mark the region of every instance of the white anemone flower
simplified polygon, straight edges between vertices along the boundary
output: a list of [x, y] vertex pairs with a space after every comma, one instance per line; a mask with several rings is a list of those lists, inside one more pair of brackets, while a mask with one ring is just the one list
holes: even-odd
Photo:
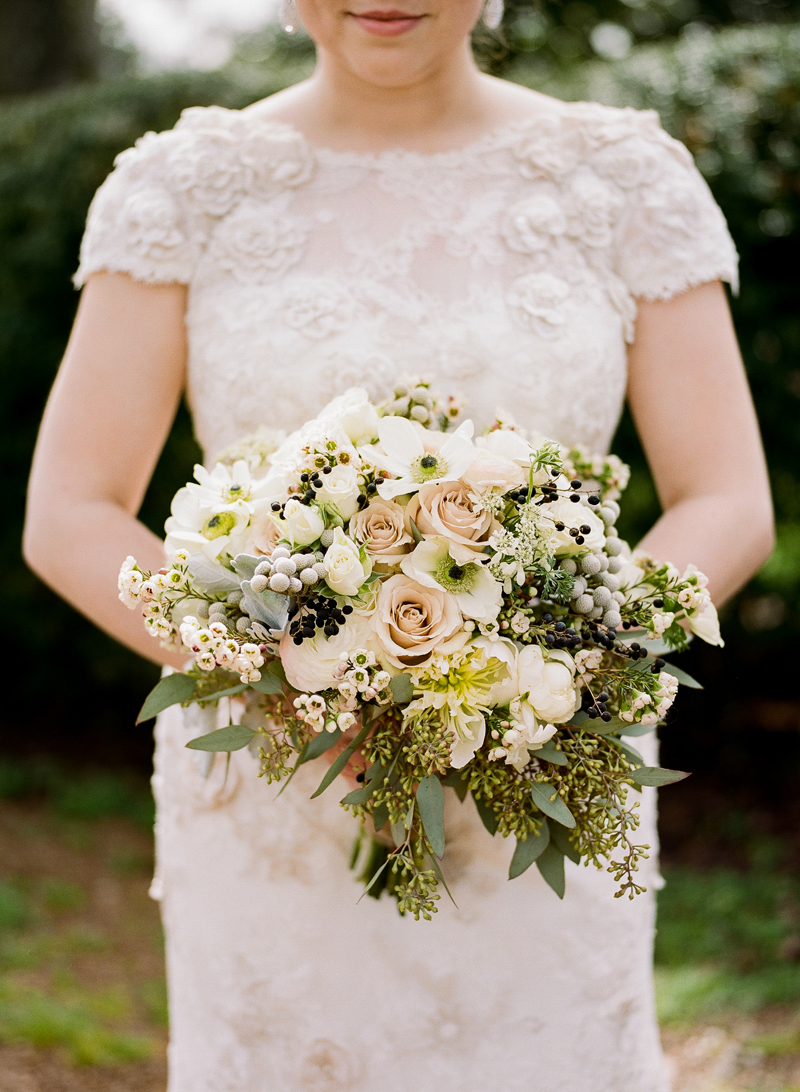
[[502, 586], [483, 565], [476, 561], [465, 563], [451, 557], [448, 539], [436, 537], [421, 541], [412, 552], [401, 561], [401, 568], [405, 575], [427, 587], [442, 588], [454, 597], [462, 614], [467, 617], [483, 623], [492, 621], [497, 617], [502, 601]]
[[472, 463], [476, 453], [472, 440], [474, 428], [472, 421], [466, 420], [450, 435], [432, 432], [404, 418], [389, 415], [378, 422], [380, 446], [369, 449], [369, 459], [378, 467], [393, 475], [393, 479], [384, 481], [377, 489], [382, 498], [388, 499], [417, 492], [422, 485], [438, 482], [459, 480]]
[[235, 555], [244, 541], [247, 530], [253, 517], [269, 509], [270, 504], [284, 495], [284, 480], [279, 476], [270, 474], [260, 479], [253, 478], [249, 465], [245, 460], [237, 460], [231, 468], [219, 463], [210, 471], [198, 464], [193, 470], [196, 481], [179, 490], [172, 502], [171, 515], [165, 523], [166, 537], [165, 548], [169, 557], [183, 549], [190, 555], [202, 553], [215, 562], [224, 553]]

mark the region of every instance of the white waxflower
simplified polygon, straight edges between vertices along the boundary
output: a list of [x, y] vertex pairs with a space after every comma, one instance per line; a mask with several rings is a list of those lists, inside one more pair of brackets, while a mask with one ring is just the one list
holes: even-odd
[[437, 482], [458, 480], [467, 470], [474, 460], [476, 452], [472, 442], [473, 426], [471, 421], [464, 421], [452, 435], [432, 432], [402, 417], [389, 416], [381, 419], [378, 426], [380, 445], [369, 449], [369, 458], [373, 464], [393, 475], [392, 479], [384, 481], [378, 488], [380, 496], [387, 499], [417, 492], [422, 485]]
[[657, 613], [653, 614], [650, 620], [650, 628], [652, 633], [657, 637], [661, 637], [665, 631], [669, 628], [674, 620], [675, 616], [674, 612], [665, 612], [663, 613]]
[[199, 652], [196, 658], [196, 663], [198, 667], [205, 671], [212, 671], [216, 666], [216, 660], [214, 655], [211, 651], [208, 650]]
[[421, 541], [412, 553], [403, 559], [400, 569], [409, 577], [426, 587], [441, 588], [454, 596], [461, 612], [465, 617], [486, 623], [491, 622], [496, 618], [502, 604], [502, 586], [483, 565], [476, 561], [467, 563], [455, 562], [450, 553], [450, 545], [447, 539], [437, 537]]
[[352, 712], [346, 711], [338, 714], [336, 721], [336, 726], [342, 731], [346, 731], [352, 727], [356, 722], [356, 718]]
[[118, 581], [119, 598], [130, 610], [139, 605], [141, 588], [144, 582], [144, 576], [138, 568], [134, 557], [128, 556], [123, 564], [119, 574]]
[[531, 622], [529, 618], [520, 611], [517, 611], [510, 621], [510, 627], [515, 634], [522, 635], [527, 633], [530, 628]]

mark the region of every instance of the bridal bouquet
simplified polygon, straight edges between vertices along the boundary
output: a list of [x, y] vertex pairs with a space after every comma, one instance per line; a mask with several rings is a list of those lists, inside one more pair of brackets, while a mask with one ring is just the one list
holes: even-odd
[[628, 740], [651, 731], [668, 714], [680, 682], [698, 685], [660, 653], [686, 647], [688, 629], [710, 643], [722, 643], [704, 575], [633, 555], [614, 529], [628, 469], [614, 456], [595, 458], [499, 421], [478, 437], [455, 399], [438, 401], [424, 381], [398, 386], [386, 405], [374, 406], [361, 389], [350, 390], [281, 444], [265, 433], [249, 438], [176, 494], [166, 526], [167, 566], [152, 574], [128, 557], [120, 573], [120, 598], [141, 611], [150, 634], [192, 655], [189, 669], [162, 677], [139, 715], [144, 720], [172, 704], [231, 702], [236, 722], [188, 742], [190, 749], [228, 753], [249, 746], [268, 781], [288, 780], [300, 766], [329, 752], [316, 797], [347, 769], [352, 778], [341, 804], [361, 821], [354, 863], [372, 895], [389, 890], [402, 911], [429, 918], [435, 910], [445, 845], [444, 790], [471, 797], [489, 833], [515, 837], [511, 879], [535, 863], [546, 881], [563, 897], [565, 857], [609, 870], [619, 885], [618, 895], [640, 893], [635, 869], [649, 847], [636, 844], [638, 787], [668, 784], [687, 775], [647, 765]]

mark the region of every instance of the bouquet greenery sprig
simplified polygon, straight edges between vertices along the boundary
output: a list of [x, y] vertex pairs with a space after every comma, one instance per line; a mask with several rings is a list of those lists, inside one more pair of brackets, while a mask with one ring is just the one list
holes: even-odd
[[677, 781], [686, 774], [648, 766], [629, 740], [651, 731], [667, 716], [680, 682], [698, 685], [660, 654], [686, 647], [687, 631], [721, 644], [717, 619], [702, 573], [633, 555], [614, 529], [628, 469], [614, 456], [593, 457], [499, 421], [477, 438], [457, 399], [439, 401], [424, 381], [413, 380], [380, 407], [357, 388], [330, 403], [319, 416], [282, 442], [265, 432], [248, 438], [177, 493], [166, 528], [167, 566], [153, 574], [128, 557], [120, 573], [120, 598], [141, 611], [150, 633], [192, 656], [187, 671], [165, 676], [144, 704], [142, 720], [174, 704], [232, 699], [233, 723], [187, 743], [193, 749], [229, 753], [249, 746], [268, 782], [288, 779], [300, 766], [329, 752], [316, 797], [346, 771], [360, 771], [340, 803], [359, 820], [359, 851], [353, 858], [371, 895], [389, 890], [402, 911], [427, 918], [435, 911], [446, 845], [445, 791], [471, 797], [488, 832], [516, 838], [509, 876], [514, 879], [534, 863], [559, 896], [564, 896], [564, 857], [606, 869], [629, 898], [642, 891], [635, 872], [648, 847], [637, 842], [639, 788]]

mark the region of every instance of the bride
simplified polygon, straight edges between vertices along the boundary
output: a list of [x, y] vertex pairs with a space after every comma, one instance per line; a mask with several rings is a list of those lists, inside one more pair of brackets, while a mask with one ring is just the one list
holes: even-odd
[[[736, 254], [721, 214], [685, 149], [662, 131], [654, 113], [559, 101], [478, 73], [468, 35], [482, 12], [482, 0], [297, 0], [297, 14], [319, 49], [312, 78], [242, 111], [191, 108], [170, 132], [147, 135], [122, 156], [91, 207], [76, 283], [85, 286], [69, 346], [45, 414], [31, 481], [25, 549], [29, 565], [81, 611], [138, 652], [178, 667], [182, 658], [155, 651], [138, 618], [117, 602], [116, 576], [127, 553], [154, 570], [162, 565], [162, 545], [135, 517], [184, 389], [206, 457], [261, 427], [296, 428], [335, 394], [358, 384], [377, 397], [406, 373], [425, 373], [441, 391], [466, 395], [472, 417], [486, 424], [501, 406], [521, 425], [597, 451], [607, 450], [627, 394], [665, 512], [642, 544], [651, 555], [704, 569], [719, 604], [740, 588], [771, 548], [771, 508], [758, 432], [721, 281], [736, 282]], [[196, 713], [175, 708], [160, 716], [156, 731], [157, 873], [152, 893], [162, 900], [170, 998], [170, 1092], [487, 1092], [663, 1092], [667, 1087], [654, 1014], [651, 957], [657, 867], [653, 853], [643, 873], [648, 892], [632, 902], [614, 899], [611, 876], [572, 866], [562, 903], [532, 869], [512, 884], [503, 879], [511, 847], [486, 835], [470, 801], [449, 800], [447, 870], [458, 908], [445, 903], [431, 924], [400, 918], [392, 900], [363, 900], [344, 864], [351, 848], [351, 820], [330, 796], [307, 800], [318, 776], [306, 766], [280, 798], [258, 778], [249, 753], [239, 751], [226, 780], [222, 765], [202, 768], [183, 744], [197, 734]], [[645, 790], [643, 840], [655, 846], [655, 803]]]

